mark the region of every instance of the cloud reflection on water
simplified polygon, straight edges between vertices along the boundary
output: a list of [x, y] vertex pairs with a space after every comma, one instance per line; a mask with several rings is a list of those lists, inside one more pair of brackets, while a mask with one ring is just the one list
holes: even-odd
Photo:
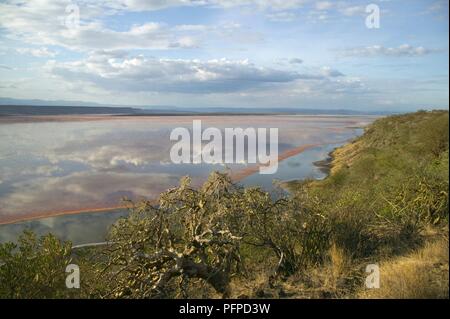
[[[204, 179], [212, 169], [225, 169], [219, 165], [175, 165], [170, 163], [169, 152], [173, 144], [169, 139], [170, 131], [176, 127], [192, 128], [192, 121], [195, 117], [176, 117], [124, 118], [104, 121], [74, 122], [53, 122], [0, 124], [0, 220], [12, 217], [31, 216], [37, 213], [117, 205], [122, 197], [126, 196], [134, 199], [142, 197], [153, 198], [166, 189], [177, 185], [180, 177], [184, 175], [191, 175], [197, 184]], [[354, 130], [347, 127], [371, 120], [367, 118], [343, 117], [258, 116], [208, 116], [201, 117], [203, 128], [214, 126], [222, 129], [226, 127], [279, 127], [279, 152], [310, 143], [337, 143], [354, 136]], [[300, 179], [304, 174], [292, 164], [288, 176]], [[278, 176], [267, 176], [266, 184]], [[233, 165], [235, 169], [246, 165]], [[261, 181], [261, 176], [254, 180]]]

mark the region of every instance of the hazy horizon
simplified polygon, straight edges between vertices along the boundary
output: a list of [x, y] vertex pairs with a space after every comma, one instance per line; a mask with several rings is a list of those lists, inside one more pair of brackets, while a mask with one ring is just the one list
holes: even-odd
[[408, 110], [409, 109], [402, 109], [388, 108], [376, 110], [360, 110], [356, 107], [332, 107], [334, 106], [314, 108], [310, 106], [300, 107], [291, 106], [286, 107], [280, 106], [276, 107], [268, 106], [264, 107], [256, 106], [250, 106], [244, 107], [231, 105], [226, 107], [220, 106], [208, 106], [198, 107], [170, 105], [135, 105], [99, 103], [86, 101], [56, 100], [52, 100], [30, 99], [31, 100], [8, 98], [0, 97], [0, 107], [12, 106], [57, 107], [70, 107], [105, 108], [130, 108], [145, 111], [165, 111], [163, 110], [172, 111], [192, 111], [190, 110], [201, 111], [225, 110], [227, 109], [231, 111], [235, 110], [262, 111], [266, 110], [273, 112], [277, 111], [286, 112], [289, 110], [296, 111], [312, 111], [316, 110], [319, 114], [324, 111], [345, 111], [366, 114], [386, 114], [405, 113], [420, 110], [448, 110], [450, 107], [435, 107], [431, 105], [426, 105]]

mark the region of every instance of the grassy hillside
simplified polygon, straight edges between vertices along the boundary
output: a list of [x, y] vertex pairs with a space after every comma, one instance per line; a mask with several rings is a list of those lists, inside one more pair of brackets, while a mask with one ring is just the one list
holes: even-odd
[[[388, 282], [383, 289], [366, 292], [349, 291], [344, 284], [344, 294], [358, 294], [355, 296], [388, 297], [437, 297], [448, 296], [448, 233], [449, 113], [444, 111], [433, 111], [394, 116], [380, 119], [368, 127], [364, 135], [349, 144], [335, 150], [332, 154], [331, 172], [329, 177], [321, 181], [289, 182], [287, 186], [297, 200], [310, 207], [324, 212], [330, 220], [333, 231], [333, 241], [345, 256], [345, 263], [357, 268], [360, 263], [370, 262], [381, 264], [381, 272]], [[423, 254], [431, 254], [427, 260], [423, 259]], [[433, 277], [424, 281], [423, 276]], [[391, 291], [386, 285], [392, 285]]]
[[[408, 246], [410, 239], [408, 235], [414, 236], [425, 227], [439, 224], [444, 218], [444, 225], [448, 218], [448, 177], [449, 165], [448, 161], [449, 121], [448, 112], [436, 111], [393, 116], [377, 120], [368, 128], [363, 136], [348, 144], [332, 152], [331, 175], [323, 181], [309, 181], [288, 183], [288, 187], [298, 199], [308, 205], [312, 202], [341, 223], [348, 219], [355, 218], [353, 227], [359, 224], [373, 225], [368, 231], [373, 232], [379, 231], [382, 226], [387, 231], [379, 234], [384, 241], [388, 240], [388, 230], [402, 231]], [[402, 237], [396, 246], [386, 248], [397, 251], [402, 248]], [[372, 252], [354, 248], [353, 253], [367, 254]], [[358, 233], [367, 228], [361, 225]]]
[[[72, 250], [70, 243], [63, 243], [50, 235], [39, 239], [26, 232], [17, 245], [11, 243], [0, 245], [0, 297], [89, 298], [206, 298], [210, 297], [299, 298], [448, 298], [448, 185], [449, 113], [441, 110], [394, 116], [380, 119], [369, 126], [363, 136], [334, 151], [329, 178], [319, 181], [311, 180], [287, 183], [291, 193], [288, 198], [276, 198], [258, 188], [244, 188], [231, 182], [227, 175], [214, 172], [201, 188], [192, 188], [189, 179], [183, 179], [178, 187], [161, 194], [157, 205], [147, 201], [130, 203], [130, 216], [119, 220], [110, 230], [108, 246]], [[68, 290], [64, 288], [65, 266], [70, 263], [79, 264], [83, 279], [80, 290]], [[370, 263], [380, 266], [380, 289], [367, 289], [364, 284], [367, 274], [365, 270]]]

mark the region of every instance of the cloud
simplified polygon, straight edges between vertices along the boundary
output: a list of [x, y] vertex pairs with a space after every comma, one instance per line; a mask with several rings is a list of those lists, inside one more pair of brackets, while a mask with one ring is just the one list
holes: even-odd
[[268, 9], [278, 11], [300, 8], [305, 4], [309, 2], [308, 0], [210, 0], [198, 1], [192, 0], [188, 2], [202, 2], [208, 6], [213, 6], [226, 8], [244, 6], [251, 6], [256, 7], [260, 9]]
[[315, 8], [318, 10], [326, 10], [330, 9], [334, 7], [334, 4], [332, 2], [328, 1], [318, 1], [317, 3], [316, 1]]
[[101, 207], [119, 205], [122, 197], [126, 196], [130, 198], [155, 198], [163, 191], [178, 184], [179, 177], [174, 175], [162, 173], [128, 173], [120, 173], [110, 172], [106, 173], [89, 171], [87, 172], [77, 172], [63, 177], [41, 177], [26, 181], [13, 183], [11, 187], [22, 191], [9, 193], [0, 198], [1, 207], [0, 218], [13, 214], [17, 216], [32, 214], [38, 212], [70, 210], [89, 207]]
[[[54, 44], [72, 48], [77, 46], [93, 48], [105, 44], [106, 40], [122, 42], [143, 43], [136, 48], [168, 48], [176, 46], [191, 46], [190, 39], [171, 39], [169, 34], [175, 32], [155, 23], [146, 23], [141, 26], [137, 26], [127, 31], [121, 32], [105, 28], [99, 21], [103, 18], [112, 15], [123, 14], [127, 12], [141, 12], [159, 10], [174, 7], [187, 7], [191, 6], [213, 8], [253, 7], [260, 10], [271, 11], [268, 18], [280, 20], [290, 20], [294, 18], [293, 13], [286, 11], [302, 7], [309, 0], [121, 0], [117, 1], [105, 0], [81, 0], [76, 2], [69, 0], [30, 0], [26, 1], [6, 0], [0, 3], [0, 27], [6, 29], [8, 35], [21, 39], [27, 39], [26, 43]], [[69, 25], [78, 27], [67, 30]], [[80, 38], [80, 44], [76, 43], [76, 38]], [[100, 45], [94, 44], [98, 38]], [[77, 18], [74, 13], [79, 13]], [[154, 41], [155, 45], [151, 45]]]
[[[99, 171], [127, 171], [131, 168], [141, 167], [156, 162], [169, 160], [170, 145], [166, 143], [160, 143], [161, 140], [168, 139], [169, 133], [163, 133], [153, 132], [158, 138], [154, 140], [148, 139], [149, 129], [144, 132], [136, 131], [123, 131], [120, 138], [111, 143], [111, 134], [103, 134], [78, 141], [73, 141], [50, 151], [46, 155], [48, 159], [51, 163], [56, 164], [65, 161], [74, 161], [82, 164]], [[152, 152], [145, 152], [142, 150], [152, 150]]]
[[316, 13], [316, 15], [324, 14], [322, 12], [328, 12], [333, 10], [338, 13], [345, 16], [352, 17], [350, 16], [366, 15], [366, 5], [355, 5], [345, 2], [333, 1], [335, 2], [327, 1], [316, 1], [314, 8], [320, 13]]
[[429, 13], [435, 13], [448, 14], [449, 1], [447, 0], [437, 0], [439, 1], [435, 1], [427, 8], [426, 12]]
[[[4, 36], [29, 44], [43, 46], [58, 46], [77, 51], [86, 51], [102, 49], [114, 50], [119, 49], [141, 49], [162, 50], [196, 48], [202, 45], [201, 36], [207, 41], [213, 41], [216, 36], [223, 36], [230, 33], [229, 26], [223, 25], [210, 26], [202, 25], [170, 25], [158, 22], [144, 21], [139, 24], [124, 27], [120, 29], [112, 29], [108, 24], [106, 18], [111, 15], [123, 15], [131, 11], [135, 12], [158, 10], [171, 7], [192, 6], [227, 8], [249, 6], [263, 10], [267, 19], [277, 22], [289, 22], [297, 19], [299, 13], [295, 10], [311, 2], [306, 0], [158, 0], [122, 0], [118, 1], [102, 0], [97, 1], [85, 0], [74, 2], [67, 0], [30, 0], [26, 2], [11, 0], [0, 3], [0, 28], [5, 29]], [[326, 10], [334, 8], [343, 14], [351, 16], [365, 9], [360, 6], [351, 6], [343, 2], [335, 3], [320, 1], [316, 3], [317, 10]], [[75, 19], [70, 5], [76, 5], [79, 9], [79, 21]], [[28, 52], [35, 56], [50, 56], [51, 53], [39, 52], [34, 48], [35, 52]], [[319, 11], [318, 20], [326, 20], [327, 16], [326, 12]], [[231, 31], [235, 34], [235, 27]]]
[[439, 0], [431, 3], [427, 9], [422, 13], [424, 14], [428, 14], [432, 15], [437, 19], [444, 21], [448, 21], [449, 11], [449, 0]]
[[45, 47], [41, 47], [43, 48], [18, 48], [16, 51], [20, 54], [24, 54], [31, 55], [35, 57], [55, 57], [57, 54], [57, 52], [52, 51]]
[[29, 167], [24, 169], [20, 171], [20, 175], [24, 176], [25, 175], [30, 175], [43, 176], [48, 177], [53, 176], [57, 173], [63, 172], [61, 168], [55, 165], [41, 165], [39, 166]]
[[6, 65], [0, 64], [0, 68], [3, 69], [9, 70], [13, 70], [14, 69]]
[[49, 73], [69, 82], [82, 82], [89, 83], [107, 90], [135, 92], [170, 92], [199, 94], [212, 93], [239, 92], [264, 88], [271, 86], [292, 82], [299, 79], [308, 80], [317, 80], [343, 75], [334, 70], [322, 69], [314, 73], [302, 73], [290, 70], [277, 69], [258, 66], [246, 60], [238, 60], [218, 59], [208, 60], [164, 59], [148, 58], [142, 55], [118, 58], [124, 53], [98, 51], [90, 55], [87, 59], [71, 62], [60, 62], [50, 61], [46, 66]]
[[345, 75], [339, 71], [335, 69], [330, 68], [332, 67], [324, 66], [326, 67], [322, 67], [322, 74], [326, 77], [340, 77]]
[[308, 0], [124, 0], [116, 2], [115, 6], [107, 0], [104, 5], [132, 11], [150, 11], [163, 9], [171, 7], [190, 6], [198, 6], [218, 8], [223, 8], [246, 7], [251, 6], [259, 9], [282, 10], [293, 9], [298, 8], [309, 2]]
[[347, 1], [314, 1], [309, 8], [306, 15], [307, 19], [315, 23], [320, 22], [339, 21], [343, 18], [358, 17], [363, 17], [367, 15], [366, 10], [366, 5], [362, 5]]
[[[22, 3], [8, 1], [0, 4], [0, 26], [4, 31], [4, 36], [27, 44], [43, 46], [60, 46], [70, 50], [78, 51], [132, 49], [164, 50], [194, 48], [199, 47], [203, 38], [209, 41], [217, 37], [235, 34], [240, 25], [236, 23], [220, 23], [216, 25], [185, 24], [177, 25], [170, 25], [162, 22], [144, 21], [138, 24], [126, 25], [118, 29], [112, 29], [108, 23], [107, 18], [111, 15], [119, 16], [133, 10], [142, 11], [176, 5], [189, 5], [190, 2], [180, 1], [128, 1], [121, 4], [108, 1], [80, 1], [75, 3], [79, 6], [79, 21], [72, 16], [73, 12], [65, 10], [73, 3], [67, 0], [52, 1], [47, 0], [32, 0]], [[24, 49], [23, 54], [27, 53], [37, 56], [44, 56], [47, 52], [39, 52], [35, 49]], [[191, 5], [200, 5], [200, 1], [194, 1]], [[46, 56], [51, 56], [48, 52]]]
[[[80, 2], [80, 19], [78, 24], [68, 18], [72, 17], [65, 9], [72, 3], [66, 0], [54, 1], [45, 0], [33, 1], [24, 2], [8, 1], [0, 4], [0, 27], [6, 30], [6, 36], [29, 44], [46, 45], [56, 45], [75, 50], [110, 49], [155, 49], [188, 48], [197, 46], [197, 42], [190, 33], [197, 30], [180, 29], [176, 27], [172, 27], [162, 23], [148, 22], [138, 25], [134, 25], [125, 30], [113, 30], [102, 24], [98, 19], [108, 14], [107, 6], [120, 8], [112, 5], [107, 2]], [[50, 56], [48, 51], [41, 51], [44, 49], [23, 49], [23, 53], [30, 53], [36, 56]]]
[[346, 6], [342, 7], [339, 7], [338, 10], [340, 13], [346, 16], [364, 15], [366, 14], [365, 9], [367, 7], [363, 6]]
[[[82, 25], [76, 29], [71, 29], [61, 28], [59, 30], [46, 31], [37, 27], [31, 31], [24, 30], [18, 37], [27, 43], [36, 44], [58, 45], [69, 49], [76, 50], [111, 49], [165, 49], [188, 48], [196, 47], [198, 45], [196, 41], [193, 37], [180, 34], [166, 25], [157, 23], [148, 23], [134, 26], [126, 31], [117, 31], [106, 28], [97, 23], [91, 23], [86, 25]], [[6, 27], [11, 29], [11, 25]], [[39, 54], [36, 50], [34, 53]]]
[[270, 21], [277, 22], [289, 22], [294, 21], [297, 17], [297, 15], [295, 13], [287, 11], [283, 11], [279, 12], [275, 12], [266, 14], [266, 16]]
[[289, 63], [292, 64], [302, 64], [303, 62], [303, 60], [299, 58], [293, 58], [289, 60]]
[[440, 50], [432, 49], [428, 49], [421, 46], [416, 47], [406, 44], [404, 44], [397, 47], [385, 47], [380, 45], [376, 45], [363, 47], [351, 48], [343, 50], [340, 52], [342, 56], [372, 57], [380, 56], [399, 57], [407, 57], [422, 56], [433, 53], [437, 52]]

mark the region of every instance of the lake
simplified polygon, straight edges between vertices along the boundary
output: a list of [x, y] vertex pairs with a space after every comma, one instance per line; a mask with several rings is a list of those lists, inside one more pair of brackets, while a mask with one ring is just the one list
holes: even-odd
[[[61, 238], [80, 244], [103, 241], [108, 228], [113, 222], [122, 216], [126, 216], [127, 212], [120, 208], [123, 196], [134, 200], [155, 198], [163, 191], [178, 184], [180, 177], [190, 175], [194, 185], [200, 185], [211, 171], [228, 169], [237, 181], [245, 185], [258, 185], [272, 192], [275, 188], [273, 181], [311, 178], [318, 179], [325, 177], [325, 173], [312, 163], [326, 158], [330, 151], [361, 134], [365, 126], [373, 121], [375, 117], [363, 116], [333, 116], [269, 115], [231, 116], [193, 116], [97, 117], [77, 119], [63, 117], [46, 121], [0, 121], [0, 225], [0, 242], [16, 240], [18, 235], [25, 229], [30, 229], [39, 234], [51, 232]], [[173, 164], [170, 159], [170, 149], [175, 142], [169, 140], [170, 132], [176, 127], [191, 128], [194, 119], [201, 119], [203, 127], [216, 127], [222, 130], [228, 127], [278, 128], [279, 134], [278, 147], [280, 155], [285, 154], [275, 174], [263, 175], [252, 169], [252, 164], [241, 163], [225, 166], [221, 164]], [[303, 151], [289, 152], [307, 145]]]

